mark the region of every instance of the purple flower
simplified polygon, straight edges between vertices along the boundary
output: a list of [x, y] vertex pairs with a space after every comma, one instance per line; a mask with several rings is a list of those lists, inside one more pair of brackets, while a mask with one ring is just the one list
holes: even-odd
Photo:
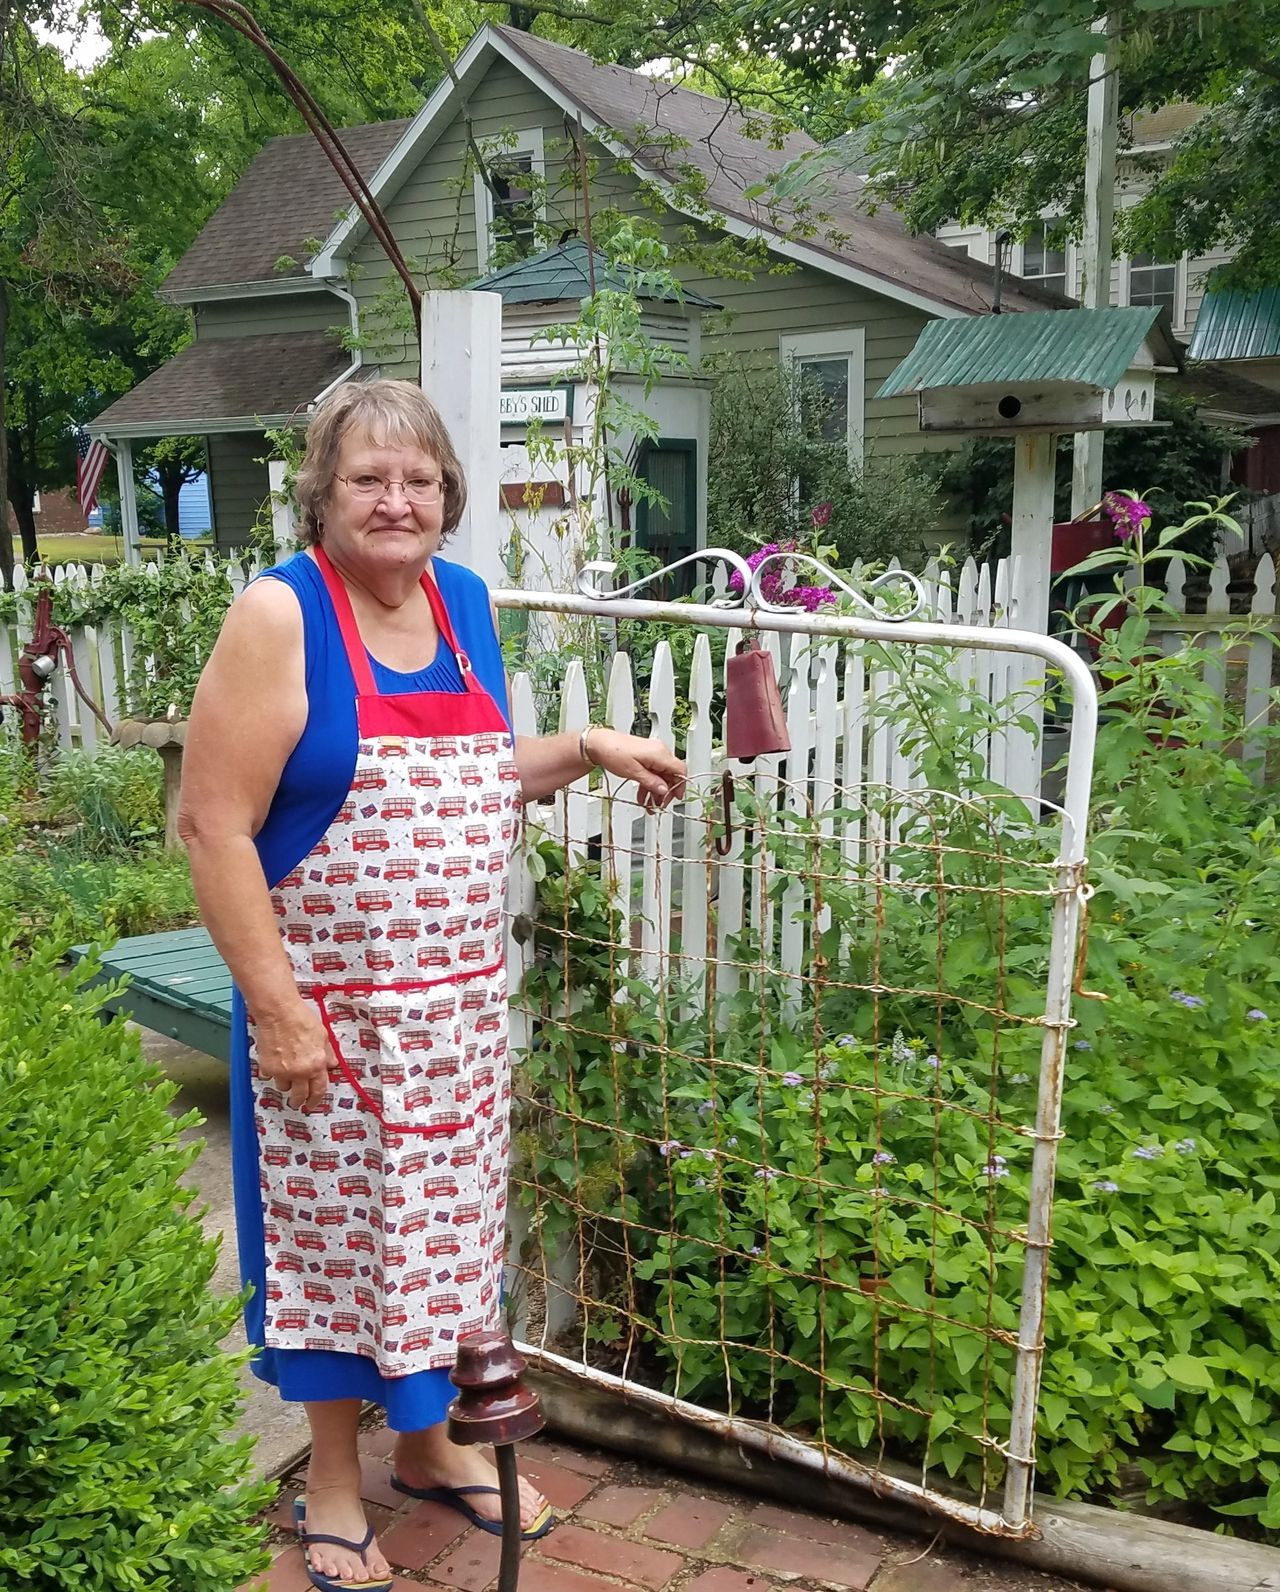
[[872, 1165], [888, 1165], [895, 1164], [896, 1158], [891, 1152], [885, 1151], [879, 1151], [872, 1158]]
[[815, 506], [811, 513], [811, 524], [816, 528], [825, 527], [831, 520], [834, 506], [832, 502], [826, 501]]
[[1134, 1158], [1150, 1161], [1157, 1159], [1163, 1154], [1160, 1146], [1138, 1146], [1131, 1152]]
[[1091, 1187], [1096, 1191], [1107, 1193], [1114, 1193], [1119, 1191], [1119, 1185], [1111, 1179], [1103, 1179], [1094, 1182]]
[[1266, 1012], [1257, 1008], [1252, 1008], [1246, 1014], [1246, 1018], [1252, 1021], [1264, 1021], [1268, 1020], [1268, 1016]]
[[686, 1159], [694, 1157], [698, 1152], [692, 1149], [680, 1149], [680, 1159]]
[[794, 1088], [800, 1086], [804, 1080], [800, 1073], [792, 1071], [788, 1071], [783, 1076], [782, 1081], [784, 1085]]
[[845, 1034], [838, 1037], [835, 1042], [838, 1046], [845, 1047], [853, 1047], [856, 1043], [855, 1037], [849, 1034]]
[[1203, 1007], [1205, 1003], [1204, 998], [1175, 989], [1170, 992], [1171, 998], [1179, 1004], [1187, 1008], [1192, 1009]]
[[993, 1155], [991, 1160], [983, 1169], [983, 1174], [990, 1179], [997, 1179], [1009, 1176], [1005, 1158], [998, 1155]]
[[1186, 1155], [1194, 1153], [1196, 1149], [1196, 1140], [1192, 1137], [1187, 1137], [1175, 1143], [1174, 1147], [1177, 1152], [1181, 1154]]
[[701, 1102], [697, 1108], [697, 1114], [701, 1117], [714, 1110], [714, 1101], [708, 1099]]
[[762, 1252], [760, 1245], [753, 1245], [748, 1252], [753, 1256], [759, 1256]]
[[669, 1157], [673, 1152], [677, 1151], [681, 1148], [680, 1141], [677, 1140], [661, 1141], [658, 1145], [659, 1153], [665, 1158]]
[[1085, 1052], [1091, 1052], [1093, 1047], [1087, 1040], [1081, 1040], [1076, 1041], [1073, 1048], [1078, 1051]]
[[1113, 1114], [1115, 1110], [1114, 1106], [1108, 1103], [1103, 1103], [1098, 1109], [1100, 1114], [1107, 1115]]
[[757, 1180], [770, 1181], [774, 1179], [778, 1174], [775, 1170], [768, 1168], [758, 1168], [754, 1175]]
[[936, 1071], [939, 1069], [941, 1064], [940, 1059], [936, 1054], [931, 1053], [923, 1059], [923, 1064]]
[[1152, 511], [1148, 504], [1128, 493], [1112, 491], [1105, 494], [1102, 504], [1103, 511], [1112, 522], [1117, 541], [1127, 541], [1151, 519]]

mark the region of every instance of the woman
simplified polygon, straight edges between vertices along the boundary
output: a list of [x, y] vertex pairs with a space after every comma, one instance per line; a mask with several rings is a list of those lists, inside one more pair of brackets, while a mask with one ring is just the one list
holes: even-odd
[[[379, 381], [342, 387], [316, 410], [298, 483], [305, 550], [251, 584], [231, 608], [195, 695], [184, 762], [182, 827], [203, 919], [236, 980], [231, 1108], [241, 1274], [253, 1290], [245, 1315], [257, 1374], [306, 1407], [314, 1447], [298, 1523], [315, 1587], [389, 1588], [390, 1571], [360, 1505], [356, 1433], [362, 1401], [381, 1403], [396, 1434], [392, 1479], [401, 1492], [445, 1501], [490, 1530], [500, 1518], [495, 1472], [476, 1450], [450, 1444], [444, 1423], [457, 1336], [499, 1324], [509, 1132], [502, 896], [522, 802], [544, 797], [597, 767], [638, 784], [642, 801], [660, 807], [680, 792], [684, 767], [661, 743], [605, 730], [513, 740], [493, 610], [480, 577], [437, 554], [463, 513], [467, 486], [437, 410], [411, 383]], [[539, 1536], [552, 1524], [544, 1499], [521, 1481], [524, 1533]]]

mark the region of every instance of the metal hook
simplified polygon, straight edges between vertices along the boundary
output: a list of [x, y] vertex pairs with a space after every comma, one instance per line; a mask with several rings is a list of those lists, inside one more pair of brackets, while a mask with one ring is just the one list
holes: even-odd
[[713, 842], [713, 848], [717, 856], [724, 857], [730, 853], [733, 840], [733, 808], [735, 796], [734, 778], [731, 772], [727, 769], [723, 772], [721, 784], [723, 811], [723, 835], [715, 838]]
[[886, 612], [874, 604], [863, 592], [852, 587], [826, 565], [811, 555], [795, 550], [770, 554], [757, 565], [752, 577], [750, 594], [756, 605], [767, 612], [778, 613], [793, 611], [794, 605], [784, 601], [767, 599], [762, 592], [762, 579], [769, 566], [778, 561], [806, 564], [818, 573], [825, 584], [838, 588], [874, 618], [895, 623], [912, 619], [927, 606], [927, 595], [920, 579], [906, 570], [888, 570], [865, 585], [865, 593], [874, 594], [895, 586], [905, 586], [915, 599], [910, 609], [900, 612]]
[[618, 566], [615, 561], [599, 560], [586, 563], [578, 573], [576, 583], [579, 594], [598, 600], [615, 600], [628, 597], [686, 565], [696, 562], [729, 564], [742, 581], [742, 590], [710, 599], [708, 606], [720, 608], [733, 608], [741, 605], [751, 584], [752, 572], [746, 560], [736, 553], [723, 548], [706, 548], [685, 556], [618, 589], [601, 590], [595, 576], [612, 576]]

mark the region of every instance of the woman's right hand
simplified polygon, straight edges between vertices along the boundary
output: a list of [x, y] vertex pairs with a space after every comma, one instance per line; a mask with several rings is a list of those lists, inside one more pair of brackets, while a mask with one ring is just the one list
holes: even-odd
[[280, 1011], [256, 1016], [254, 1028], [257, 1067], [260, 1074], [284, 1094], [293, 1108], [302, 1109], [318, 1105], [325, 1099], [335, 1061], [327, 1033], [316, 1010], [300, 997]]

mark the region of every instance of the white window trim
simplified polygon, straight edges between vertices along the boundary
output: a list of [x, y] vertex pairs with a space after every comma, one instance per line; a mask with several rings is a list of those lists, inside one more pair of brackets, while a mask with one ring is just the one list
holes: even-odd
[[[1174, 311], [1172, 319], [1174, 333], [1187, 331], [1188, 275], [1188, 256], [1184, 253], [1176, 262], [1159, 262], [1165, 265], [1173, 265], [1175, 269]], [[1129, 306], [1130, 302], [1132, 257], [1126, 253], [1119, 257], [1118, 305]]]
[[[1076, 253], [1074, 241], [1068, 236], [1063, 243], [1065, 270], [1062, 291], [1068, 297], [1076, 297], [1078, 289], [1076, 273]], [[1025, 241], [1019, 240], [1013, 246], [1010, 259], [1010, 270], [1023, 280], [1034, 283], [1043, 283], [1047, 280], [1044, 276], [1028, 277], [1025, 273]], [[1061, 219], [1061, 215], [1045, 214], [1039, 218], [1048, 232], [1050, 224]]]
[[789, 364], [802, 363], [809, 359], [848, 356], [849, 362], [848, 446], [850, 461], [861, 461], [864, 449], [866, 373], [865, 344], [865, 329], [860, 327], [816, 333], [779, 335], [779, 351], [781, 359]]
[[[502, 141], [500, 146], [485, 151], [486, 155], [531, 155], [531, 174], [540, 182], [543, 198], [537, 205], [538, 220], [546, 223], [544, 130], [537, 128], [515, 134], [513, 142]], [[473, 182], [478, 268], [481, 275], [490, 271], [494, 247], [493, 226], [494, 220], [492, 192], [477, 171], [473, 176]]]

